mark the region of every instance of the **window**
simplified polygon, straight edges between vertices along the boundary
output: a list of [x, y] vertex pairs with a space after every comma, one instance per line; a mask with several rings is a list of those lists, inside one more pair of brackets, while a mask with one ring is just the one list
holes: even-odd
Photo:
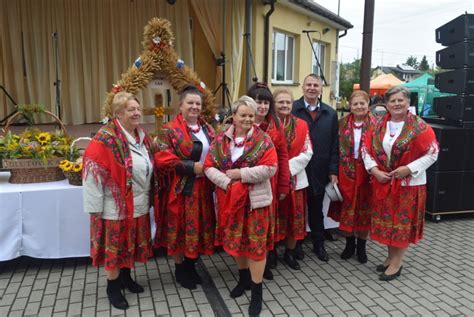
[[293, 67], [294, 63], [294, 44], [295, 42], [294, 37], [280, 32], [273, 32], [273, 36], [272, 55], [273, 55], [272, 80], [275, 82], [293, 83], [294, 71]]
[[[313, 48], [316, 53], [316, 57], [317, 56], [323, 73], [326, 78], [327, 74], [325, 72], [325, 57], [326, 45], [318, 42], [313, 42]], [[321, 71], [318, 66], [315, 58], [313, 52], [312, 55], [312, 73], [317, 74], [315, 75], [322, 76]]]

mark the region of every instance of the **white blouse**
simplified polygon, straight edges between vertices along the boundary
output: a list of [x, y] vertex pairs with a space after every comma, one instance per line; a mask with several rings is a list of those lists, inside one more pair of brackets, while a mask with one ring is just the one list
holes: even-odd
[[[417, 186], [426, 184], [426, 170], [437, 160], [438, 154], [437, 148], [431, 148], [425, 155], [413, 161], [406, 165], [411, 172], [411, 176], [408, 180], [403, 180], [401, 184], [403, 186]], [[383, 139], [383, 146], [384, 150], [389, 160], [391, 153], [392, 147], [402, 130], [404, 122], [392, 122], [387, 122], [386, 132]], [[362, 156], [366, 170], [369, 172], [372, 168], [377, 166], [376, 161], [366, 151], [362, 151]]]

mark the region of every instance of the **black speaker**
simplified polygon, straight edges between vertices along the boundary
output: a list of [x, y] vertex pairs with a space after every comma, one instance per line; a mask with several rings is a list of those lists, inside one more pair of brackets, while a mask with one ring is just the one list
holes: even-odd
[[437, 66], [447, 69], [459, 68], [468, 67], [474, 67], [474, 42], [460, 42], [443, 49], [436, 52], [436, 62]]
[[436, 42], [444, 46], [450, 45], [455, 43], [464, 41], [465, 39], [470, 40], [474, 39], [474, 14], [467, 14], [467, 13], [460, 16], [436, 29]]
[[469, 152], [471, 140], [469, 139], [473, 134], [474, 129], [467, 129], [458, 127], [436, 124], [430, 124], [434, 131], [439, 144], [439, 149], [438, 160], [428, 169], [434, 171], [443, 171], [462, 170], [469, 169], [470, 164], [469, 160], [470, 156]]
[[462, 93], [470, 94], [474, 94], [474, 68], [468, 68], [466, 69], [459, 69], [445, 72], [441, 73], [435, 75], [435, 85], [440, 91], [445, 92], [457, 94]]
[[434, 98], [433, 103], [433, 109], [439, 116], [454, 120], [474, 121], [474, 95], [463, 95], [459, 96], [454, 96], [438, 97]]
[[462, 210], [474, 210], [474, 195], [473, 191], [474, 187], [474, 170], [469, 170], [471, 171], [464, 171], [464, 173], [462, 179], [462, 189], [461, 206]]
[[427, 191], [426, 210], [432, 213], [439, 212], [459, 211], [464, 210], [462, 206], [462, 185], [464, 171], [427, 171]]

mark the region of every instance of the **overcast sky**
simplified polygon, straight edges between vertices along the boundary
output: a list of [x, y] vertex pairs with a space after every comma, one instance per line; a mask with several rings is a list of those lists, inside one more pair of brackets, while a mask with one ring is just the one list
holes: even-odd
[[[374, 27], [372, 54], [372, 67], [381, 65], [386, 66], [393, 66], [404, 63], [410, 55], [416, 56], [419, 62], [424, 54], [426, 55], [430, 66], [434, 63], [436, 51], [444, 48], [435, 41], [435, 29], [457, 17], [465, 12], [474, 13], [474, 0], [379, 0], [375, 2]], [[362, 55], [362, 38], [364, 7], [365, 0], [340, 0], [340, 16], [349, 21], [355, 27], [347, 31], [347, 35], [340, 39], [339, 61], [350, 62]], [[338, 0], [312, 0], [337, 14]]]

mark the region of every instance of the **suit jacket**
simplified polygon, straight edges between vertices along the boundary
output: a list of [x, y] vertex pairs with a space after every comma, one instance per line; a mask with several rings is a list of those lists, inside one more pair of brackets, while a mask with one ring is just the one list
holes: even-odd
[[304, 97], [295, 101], [293, 106], [292, 113], [297, 117], [304, 120], [308, 123], [310, 137], [313, 144], [313, 155], [306, 169], [309, 182], [309, 189], [315, 195], [324, 193], [325, 187], [329, 181], [329, 175], [338, 175], [339, 161], [339, 147], [338, 120], [336, 111], [329, 106], [321, 102], [316, 118], [314, 121], [305, 106]]

